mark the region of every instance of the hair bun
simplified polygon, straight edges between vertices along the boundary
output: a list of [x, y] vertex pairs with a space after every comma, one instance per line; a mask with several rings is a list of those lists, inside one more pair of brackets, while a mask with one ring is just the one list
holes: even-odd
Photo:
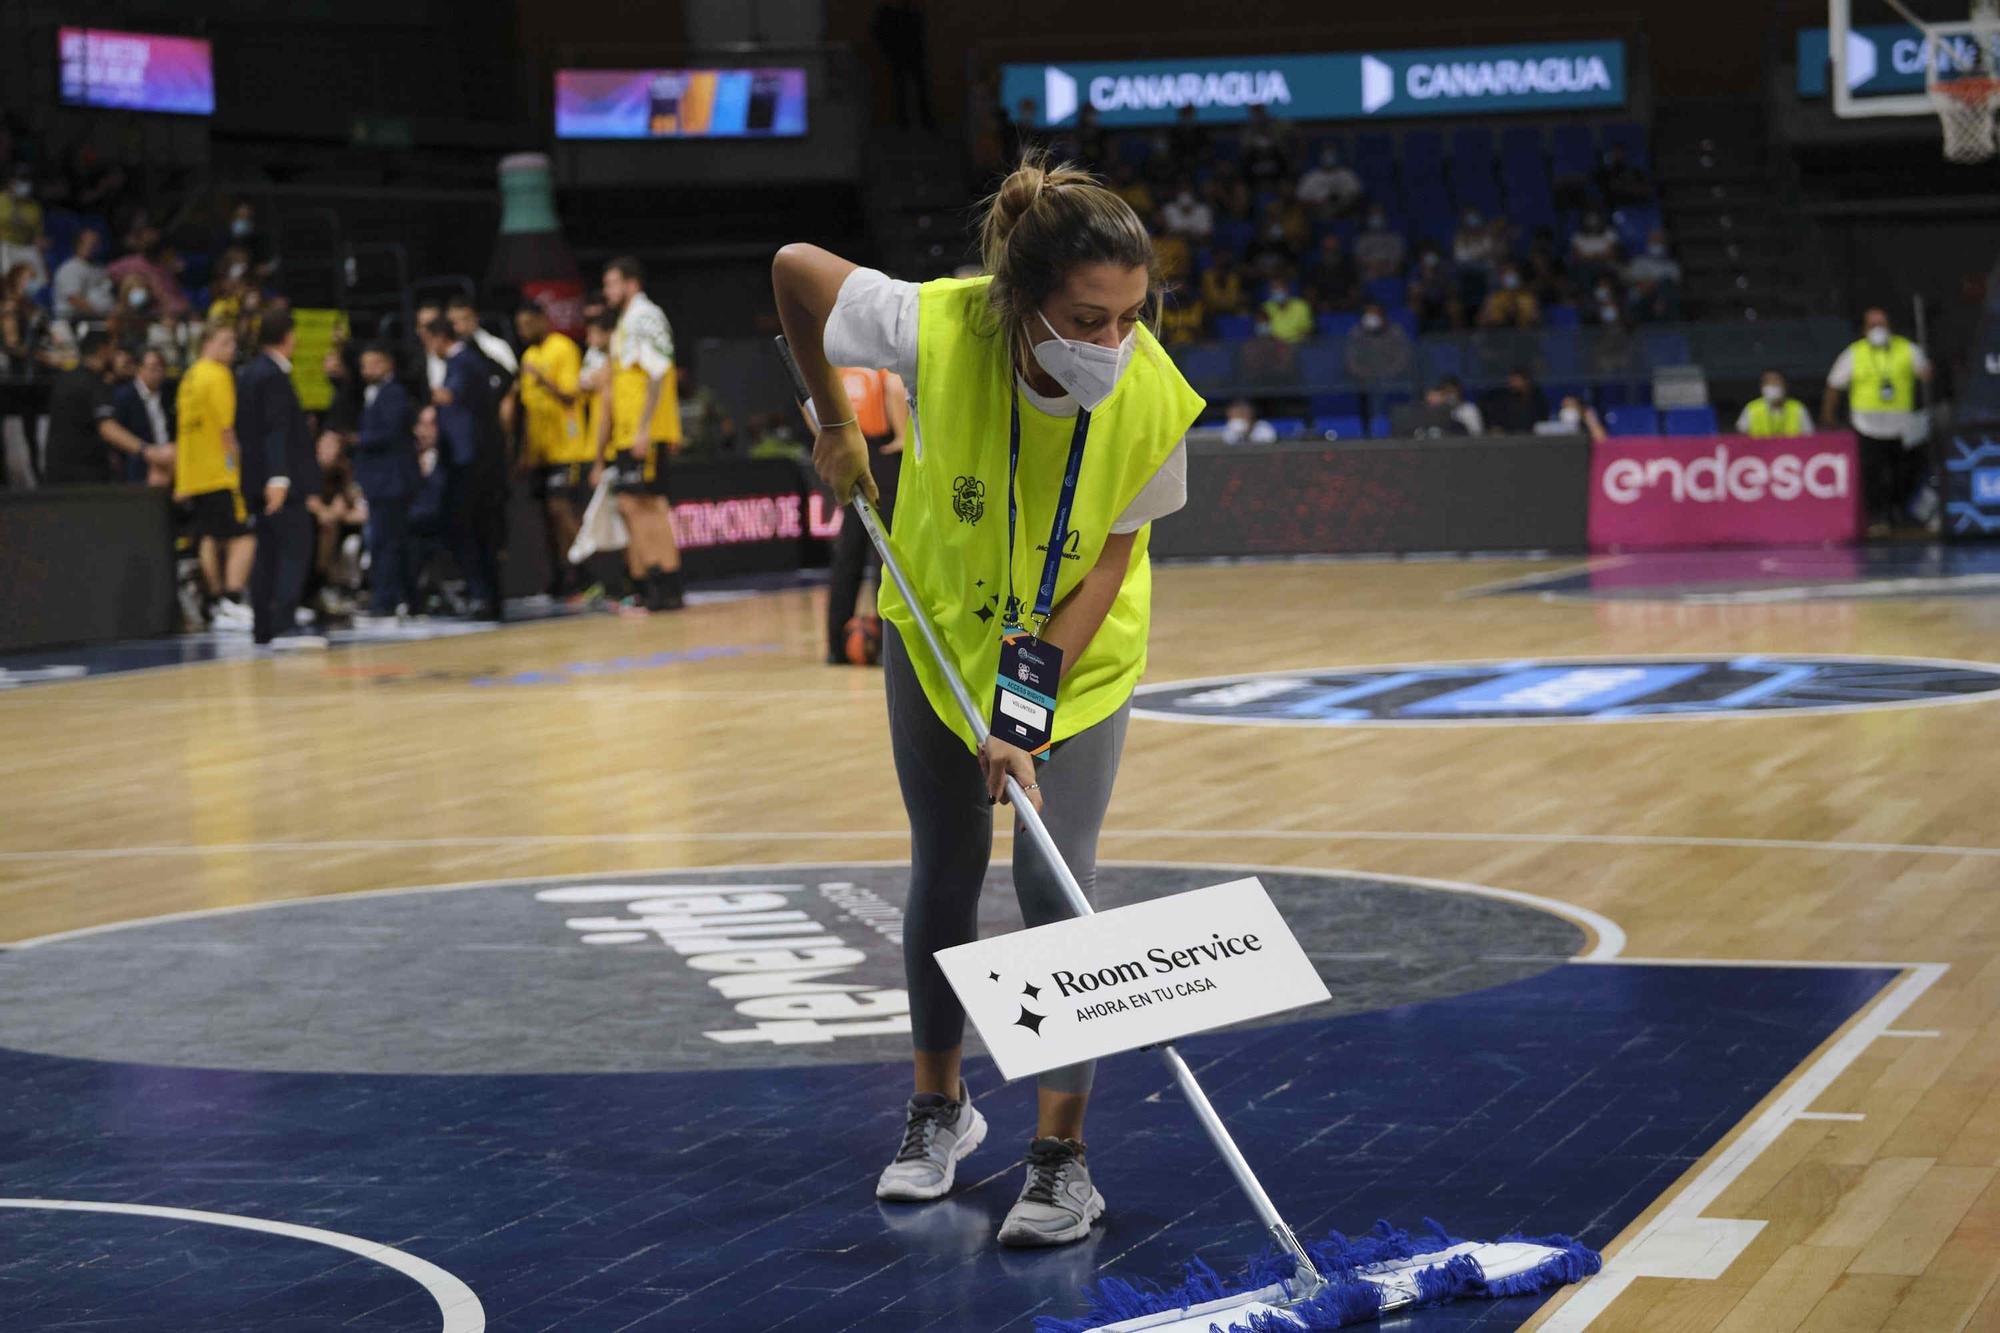
[[1024, 216], [1031, 211], [1041, 196], [1050, 174], [1039, 160], [1028, 158], [1002, 182], [993, 200], [991, 216], [995, 239], [1003, 243]]

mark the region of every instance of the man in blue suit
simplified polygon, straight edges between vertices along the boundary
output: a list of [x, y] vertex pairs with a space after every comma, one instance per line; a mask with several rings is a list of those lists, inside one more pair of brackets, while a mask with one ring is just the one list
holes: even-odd
[[117, 388], [112, 397], [113, 419], [143, 447], [136, 453], [124, 451], [123, 442], [114, 438], [111, 443], [122, 452], [125, 481], [169, 487], [173, 486], [173, 448], [176, 437], [175, 397], [164, 393], [168, 370], [161, 351], [150, 347], [141, 354], [135, 377]]
[[468, 587], [469, 618], [496, 621], [503, 619], [499, 559], [504, 540], [506, 463], [487, 361], [458, 338], [448, 320], [439, 315], [422, 330], [426, 351], [444, 362], [444, 381], [431, 392], [439, 425], [441, 460], [446, 471], [443, 506], [448, 539]]
[[366, 532], [375, 615], [387, 616], [421, 608], [416, 589], [416, 571], [409, 558], [410, 507], [420, 481], [413, 437], [409, 396], [394, 376], [394, 361], [386, 349], [371, 344], [359, 356], [363, 398], [352, 449], [354, 474], [368, 505]]
[[295, 339], [290, 311], [280, 308], [265, 312], [258, 325], [258, 354], [238, 371], [236, 433], [241, 453], [241, 486], [258, 542], [249, 581], [255, 643], [282, 648], [325, 648], [326, 639], [298, 628], [294, 617], [311, 570], [317, 525], [305, 501], [322, 490], [321, 466], [290, 376]]

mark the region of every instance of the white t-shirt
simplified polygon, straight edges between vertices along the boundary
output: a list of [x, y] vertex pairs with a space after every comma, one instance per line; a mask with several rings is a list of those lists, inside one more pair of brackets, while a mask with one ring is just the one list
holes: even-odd
[[641, 292], [630, 296], [621, 312], [612, 340], [611, 357], [620, 369], [638, 366], [651, 381], [663, 378], [673, 366], [674, 347], [670, 325], [661, 309]]
[[[845, 280], [822, 335], [826, 358], [834, 365], [886, 369], [900, 376], [906, 385], [917, 385], [919, 284], [893, 279], [878, 270], [859, 268]], [[1129, 534], [1182, 508], [1187, 502], [1185, 437], [1111, 527], [1113, 534]], [[1017, 383], [1029, 407], [1051, 417], [1074, 417], [1079, 407], [1070, 395], [1043, 396], [1017, 376]], [[912, 421], [917, 456], [922, 457], [921, 421], [913, 398]]]

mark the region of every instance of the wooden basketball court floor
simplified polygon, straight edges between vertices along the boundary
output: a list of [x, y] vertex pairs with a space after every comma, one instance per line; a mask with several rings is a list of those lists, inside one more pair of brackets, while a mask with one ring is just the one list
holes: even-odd
[[[1420, 1206], [1442, 1220], [1489, 1214], [1480, 1194], [1535, 1183], [1503, 1212], [1534, 1230], [1575, 1232], [1606, 1252], [1604, 1273], [1546, 1303], [1508, 1302], [1503, 1324], [1556, 1329], [2000, 1329], [2000, 694], [1926, 706], [1441, 725], [1246, 725], [1135, 718], [1100, 854], [1109, 862], [1293, 869], [1489, 891], [1574, 928], [1574, 977], [1624, 969], [1697, 979], [1861, 969], [1874, 980], [1765, 1059], [1755, 996], [1699, 1030], [1714, 1049], [1661, 1056], [1661, 1082], [1618, 1105], [1676, 1105], [1690, 1086], [1673, 1060], [1745, 1059], [1726, 1117], [1652, 1160], [1653, 1180], [1617, 1206], [1571, 1215], [1554, 1145], [1499, 1186], [1439, 1184]], [[634, 622], [599, 616], [517, 625], [488, 634], [146, 671], [0, 692], [0, 939], [21, 942], [151, 918], [390, 889], [745, 867], [894, 863], [906, 852], [876, 672], [818, 664], [818, 592], [799, 588]], [[2000, 599], [1982, 595], [1764, 599], [1487, 595], [1498, 584], [1550, 574], [1549, 563], [1440, 561], [1161, 566], [1149, 683], [1361, 665], [1771, 655], [2000, 662]], [[145, 1329], [154, 1300], [100, 1302], [130, 1263], [160, 1264], [154, 1226], [191, 1245], [186, 1219], [52, 1212], [34, 1199], [175, 1206], [342, 1231], [337, 1213], [292, 1204], [254, 1164], [175, 1175], [168, 1133], [140, 1134], [104, 1172], [84, 1145], [131, 1130], [157, 1093], [108, 1092], [101, 1054], [86, 1080], [37, 1099], [47, 1062], [12, 1072], [0, 1105], [1, 1234], [0, 1325]], [[410, 1226], [380, 1235], [366, 1238], [433, 1260], [485, 1302], [387, 1303], [402, 1322], [288, 1320], [252, 1253], [230, 1252], [175, 1278], [225, 1312], [239, 1284], [266, 1315], [240, 1327], [709, 1328], [679, 1285], [656, 1289], [660, 1317], [504, 1301]], [[1120, 1235], [1120, 1203], [1146, 1171], [1206, 1171], [1210, 1218], [1242, 1219], [1170, 1093], [1132, 1111], [1179, 1134], [1173, 1165], [1102, 1153], [1108, 1236], [1054, 1286], [1109, 1273], [1164, 1277], [1162, 1257], [1213, 1249], [1218, 1234]], [[116, 954], [89, 954], [6, 999], [19, 1029], [74, 985], [114, 1029], [153, 1009], [158, 991], [122, 992]], [[842, 1137], [832, 1118], [791, 1125], [788, 1141], [855, 1158], [841, 1186], [860, 1206], [904, 1094], [878, 1062], [867, 1136]], [[1363, 1230], [1374, 1215], [1328, 1214], [1299, 1155], [1268, 1182], [1302, 1228]], [[965, 1253], [978, 1252], [1019, 1181], [1001, 1174], [1026, 1129], [999, 1130]], [[1225, 1078], [1232, 1050], [1215, 1046], [1218, 1103], [1257, 1155], [1262, 1096]], [[1652, 1019], [1616, 998], [1578, 1002], [1611, 1028], [1576, 1040], [1643, 1047]], [[1292, 1141], [1372, 1077], [1358, 1064], [1329, 1080], [1328, 1101], [1283, 1111]], [[361, 1143], [347, 1157], [319, 1145], [317, 1184], [382, 1169]], [[1555, 1060], [1572, 1036], [1562, 1020], [1499, 1061]], [[1003, 1327], [1027, 1310], [1074, 1315], [1042, 1287], [1032, 1303], [984, 1306]], [[1496, 1327], [1501, 1316], [1438, 1311], [1399, 1327]], [[917, 1245], [870, 1209], [860, 1214], [871, 1246]], [[781, 1189], [743, 1205], [758, 1226], [789, 1215]], [[826, 1310], [897, 1282], [824, 1286]], [[643, 1118], [663, 1133], [701, 1108], [659, 1104]], [[61, 942], [0, 954], [3, 977]], [[537, 1211], [526, 1209], [508, 1234], [532, 1253]], [[1370, 1172], [1365, 1145], [1318, 1170]], [[226, 1100], [202, 1102], [202, 1126], [242, 1112]], [[224, 956], [196, 949], [175, 966], [197, 974]], [[770, 1327], [846, 1327], [788, 1311]], [[464, 1129], [404, 1121], [411, 1142]], [[54, 1135], [38, 1119], [59, 1112], [87, 1128]], [[1526, 1121], [1593, 1115], [1568, 1103]], [[666, 1247], [710, 1243], [684, 1225]], [[1442, 1074], [1432, 1102], [1462, 1096]], [[742, 1309], [727, 1327], [764, 1327]]]

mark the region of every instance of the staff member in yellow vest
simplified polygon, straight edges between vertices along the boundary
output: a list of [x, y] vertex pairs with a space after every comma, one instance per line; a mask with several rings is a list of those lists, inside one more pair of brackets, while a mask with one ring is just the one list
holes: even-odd
[[[912, 831], [912, 870], [904, 939], [915, 1069], [903, 1136], [876, 1187], [880, 1199], [939, 1199], [951, 1189], [957, 1161], [982, 1142], [987, 1128], [959, 1075], [964, 1014], [934, 960], [935, 952], [976, 938], [978, 896], [993, 844], [990, 807], [1013, 775], [1029, 793], [1086, 891], [1094, 881], [1096, 843], [1119, 763], [1133, 688], [1145, 668], [1150, 604], [1149, 525], [1186, 503], [1185, 434], [1204, 406], [1141, 321], [1157, 304], [1151, 240], [1132, 208], [1091, 176], [1029, 156], [988, 202], [980, 231], [984, 276], [907, 284], [803, 243], [784, 247], [773, 265], [778, 311], [823, 423], [813, 451], [818, 472], [844, 501], [856, 486], [874, 494], [866, 443], [836, 365], [884, 366], [916, 386], [911, 437], [901, 468], [893, 537], [956, 670], [977, 697], [996, 690], [1003, 663], [1033, 673], [1041, 699], [1054, 707], [1020, 745], [995, 737], [978, 750], [896, 589], [881, 590], [891, 746]], [[1106, 1206], [1089, 1175], [1082, 1133], [1093, 1068], [1081, 1064], [1041, 1076], [1025, 1186], [998, 1233], [1003, 1245], [1056, 1245], [1083, 1239]], [[1016, 841], [1013, 876], [1024, 920], [1032, 927], [1068, 916], [1059, 887], [1025, 838]]]
[[[894, 498], [910, 415], [905, 382], [893, 372], [880, 369], [844, 368], [840, 372], [857, 425], [870, 449], [870, 472], [877, 489], [877, 505], [883, 522], [892, 523]], [[861, 585], [872, 555], [872, 545], [858, 521], [845, 514], [831, 554], [828, 587], [828, 663], [848, 664], [845, 627], [856, 611]]]
[[671, 329], [661, 308], [644, 295], [644, 269], [636, 258], [621, 257], [608, 264], [602, 281], [605, 300], [618, 317], [609, 350], [610, 375], [601, 395], [596, 441], [600, 462], [590, 481], [594, 488], [604, 467], [612, 470], [619, 508], [628, 529], [627, 566], [635, 594], [621, 599], [620, 611], [630, 614], [679, 609], [683, 604], [681, 561], [671, 519], [667, 490], [669, 458], [681, 441]]
[[1860, 441], [1864, 501], [1871, 535], [1885, 535], [1924, 464], [1920, 446], [1927, 435], [1927, 421], [1916, 400], [1916, 384], [1930, 382], [1933, 370], [1921, 346], [1893, 332], [1887, 312], [1877, 307], [1864, 313], [1864, 336], [1841, 353], [1828, 374], [1821, 419], [1833, 426], [1843, 393], [1848, 397], [1850, 422]]
[[586, 480], [596, 459], [595, 441], [585, 433], [583, 415], [584, 395], [580, 387], [582, 355], [574, 340], [554, 328], [540, 302], [525, 299], [515, 312], [515, 326], [522, 345], [514, 391], [518, 397], [523, 440], [522, 467], [530, 472], [534, 491], [544, 500], [550, 543], [552, 595], [564, 596], [569, 590], [568, 550], [578, 531]]
[[232, 324], [211, 324], [201, 342], [199, 358], [180, 380], [175, 401], [178, 427], [174, 488], [175, 499], [186, 507], [189, 534], [194, 537], [214, 628], [248, 632], [253, 618], [244, 598], [256, 548], [240, 486], [240, 450], [235, 430], [237, 398], [233, 366], [237, 351], [237, 336]]
[[1759, 397], [1743, 407], [1736, 424], [1738, 433], [1757, 438], [1797, 437], [1814, 433], [1814, 421], [1804, 404], [1790, 396], [1785, 375], [1776, 369], [1768, 369], [1762, 375]]

